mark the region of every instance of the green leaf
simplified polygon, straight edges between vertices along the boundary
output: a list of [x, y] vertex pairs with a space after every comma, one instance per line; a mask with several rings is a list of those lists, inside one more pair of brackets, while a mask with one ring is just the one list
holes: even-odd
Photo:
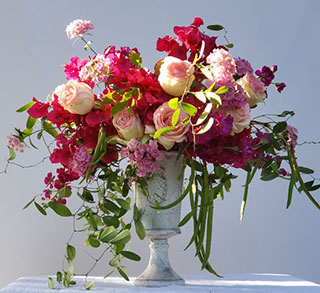
[[70, 210], [64, 205], [60, 203], [50, 202], [49, 201], [48, 205], [55, 213], [61, 216], [66, 217], [72, 216], [72, 214]]
[[41, 205], [39, 205], [35, 200], [34, 203], [36, 207], [39, 211], [41, 214], [46, 215], [47, 215], [47, 213], [43, 208]]
[[177, 125], [175, 124], [177, 124], [181, 109], [180, 111], [180, 108], [179, 108], [177, 109], [176, 109], [172, 117], [172, 125], [175, 126]]
[[204, 110], [198, 119], [195, 125], [197, 126], [201, 124], [206, 120], [212, 109], [213, 105], [210, 103], [208, 103], [205, 108]]
[[146, 234], [145, 235], [145, 230], [144, 226], [140, 220], [136, 219], [135, 218], [134, 222], [136, 234], [138, 235], [139, 239], [143, 240], [144, 239]]
[[211, 71], [205, 66], [200, 64], [197, 64], [197, 66], [201, 71], [206, 78], [210, 80], [212, 79], [213, 75]]
[[120, 267], [117, 267], [117, 269], [120, 275], [127, 281], [129, 281], [129, 277], [127, 275]]
[[130, 63], [134, 65], [139, 68], [141, 68], [142, 64], [142, 59], [140, 55], [136, 51], [132, 50], [129, 55]]
[[30, 102], [28, 103], [16, 110], [16, 112], [23, 112], [31, 108], [35, 103], [33, 100], [32, 102]]
[[63, 280], [63, 276], [61, 272], [59, 270], [56, 274], [56, 278], [58, 283], [59, 283]]
[[10, 147], [8, 145], [9, 152], [9, 156], [8, 161], [11, 161], [15, 159], [16, 158], [16, 154], [14, 150]]
[[314, 172], [315, 171], [311, 169], [306, 167], [299, 166], [298, 169], [301, 173], [308, 174], [313, 174]]
[[283, 132], [286, 128], [287, 127], [287, 123], [284, 121], [277, 123], [273, 128], [273, 133], [279, 133]]
[[201, 130], [197, 132], [197, 135], [202, 134], [208, 131], [209, 131], [213, 124], [214, 120], [211, 116], [208, 121], [205, 124]]
[[88, 238], [88, 241], [91, 246], [95, 248], [99, 247], [100, 245], [100, 241], [95, 238], [91, 233]]
[[126, 229], [122, 231], [117, 235], [117, 236], [110, 241], [111, 243], [115, 245], [120, 245], [118, 246], [126, 244], [131, 238], [130, 231]]
[[191, 116], [194, 116], [197, 112], [197, 108], [193, 105], [189, 103], [186, 103], [182, 102], [181, 105], [182, 108], [184, 112], [185, 112]]
[[170, 99], [168, 103], [169, 107], [173, 109], [174, 110], [178, 109], [178, 104], [179, 98], [175, 97], [175, 98]]
[[110, 227], [104, 228], [104, 229], [100, 231], [99, 236], [99, 240], [106, 243], [110, 242], [113, 239], [117, 236], [117, 232], [113, 226], [108, 226]]
[[279, 173], [272, 171], [274, 172], [271, 172], [267, 174], [261, 176], [260, 179], [264, 181], [270, 181], [278, 177], [279, 175]]
[[50, 276], [48, 279], [48, 285], [49, 289], [54, 289], [54, 281]]
[[220, 94], [224, 94], [224, 93], [228, 92], [229, 88], [230, 87], [225, 86], [221, 86], [220, 88], [215, 91], [215, 94], [220, 95]]
[[281, 117], [286, 117], [288, 115], [293, 116], [296, 114], [292, 111], [284, 111], [280, 114], [276, 116]]
[[112, 226], [116, 228], [118, 228], [120, 224], [120, 223], [119, 219], [115, 216], [104, 216], [103, 218], [103, 222], [108, 226]]
[[197, 91], [199, 92], [194, 92], [195, 97], [203, 103], [207, 103], [205, 102], [207, 101], [205, 93], [201, 91]]
[[190, 220], [194, 213], [192, 210], [191, 212], [190, 212], [182, 219], [178, 225], [178, 227], [182, 227], [183, 226]]
[[71, 245], [67, 244], [67, 256], [72, 262], [75, 259], [76, 255], [76, 251], [75, 247], [74, 247]]
[[91, 290], [94, 286], [94, 282], [89, 283], [91, 284], [85, 285], [85, 289], [87, 290]]
[[120, 261], [121, 257], [118, 253], [117, 255], [116, 255], [109, 261], [109, 265], [113, 267], [116, 267], [117, 266], [119, 261]]
[[34, 117], [29, 116], [27, 120], [26, 126], [28, 129], [32, 129], [35, 124], [36, 123], [38, 119], [36, 118], [32, 118]]
[[68, 272], [67, 272], [70, 277], [71, 280], [71, 276], [72, 276], [74, 271], [74, 267], [72, 261], [69, 259], [67, 259], [68, 263]]
[[234, 46], [234, 44], [233, 43], [230, 43], [223, 45], [228, 48], [233, 48]]
[[167, 133], [175, 129], [177, 127], [173, 126], [169, 126], [165, 127], [156, 131], [153, 137], [155, 139], [166, 133]]
[[130, 251], [121, 251], [120, 254], [129, 259], [135, 261], [140, 261], [141, 259], [142, 258], [138, 255]]
[[66, 184], [65, 186], [58, 191], [59, 197], [62, 198], [67, 198], [71, 196], [72, 192], [68, 187]]
[[286, 208], [289, 208], [290, 205], [292, 200], [293, 191], [294, 185], [296, 181], [296, 175], [297, 174], [293, 173], [290, 178], [290, 182], [288, 190], [288, 195], [287, 204]]
[[42, 124], [42, 128], [49, 134], [55, 138], [58, 134], [57, 130], [54, 127], [51, 122], [49, 123], [45, 121], [43, 121]]
[[110, 200], [107, 199], [103, 200], [103, 206], [111, 212], [115, 214], [118, 214], [120, 210], [120, 208], [113, 202]]
[[207, 90], [206, 94], [207, 98], [213, 103], [219, 106], [222, 105], [222, 101], [219, 95], [215, 93], [211, 92], [208, 92]]
[[207, 29], [217, 31], [223, 30], [225, 28], [221, 25], [217, 24], [213, 25], [209, 25], [208, 24]]
[[130, 208], [130, 204], [125, 200], [120, 198], [116, 198], [117, 203], [124, 209], [127, 210], [131, 209]]
[[88, 189], [84, 188], [83, 189], [83, 190], [82, 194], [78, 192], [77, 195], [83, 200], [89, 203], [93, 203], [95, 202], [93, 197], [91, 193]]
[[25, 209], [31, 205], [35, 200], [35, 196], [33, 199], [26, 204], [23, 208], [24, 209]]
[[115, 104], [112, 108], [111, 113], [111, 117], [112, 117], [117, 113], [121, 111], [126, 107], [127, 107], [129, 100], [126, 100], [119, 102]]

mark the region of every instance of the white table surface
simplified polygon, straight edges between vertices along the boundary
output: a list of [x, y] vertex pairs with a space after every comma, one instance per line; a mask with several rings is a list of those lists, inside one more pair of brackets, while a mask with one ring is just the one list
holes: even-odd
[[222, 279], [218, 279], [212, 276], [205, 275], [189, 276], [183, 276], [186, 282], [186, 286], [174, 286], [158, 288], [133, 287], [133, 282], [134, 278], [130, 278], [130, 282], [126, 282], [121, 278], [110, 277], [106, 279], [99, 277], [91, 277], [86, 280], [88, 284], [95, 280], [95, 286], [88, 292], [84, 287], [84, 278], [80, 277], [76, 277], [77, 285], [67, 288], [61, 286], [54, 290], [48, 289], [48, 276], [32, 277], [23, 277], [18, 279], [4, 288], [0, 290], [0, 292], [13, 292], [44, 293], [64, 292], [68, 293], [87, 292], [129, 293], [130, 292], [162, 292], [169, 293], [173, 292], [194, 293], [198, 292], [205, 293], [225, 292], [229, 293], [234, 292], [246, 292], [250, 293], [261, 292], [282, 292], [299, 293], [320, 292], [320, 285], [288, 275], [270, 274], [252, 274], [248, 275], [227, 275]]

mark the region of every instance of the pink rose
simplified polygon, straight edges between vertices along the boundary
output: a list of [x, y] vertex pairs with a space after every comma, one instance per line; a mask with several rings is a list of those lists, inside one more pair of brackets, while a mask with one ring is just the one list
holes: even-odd
[[128, 141], [132, 139], [140, 139], [144, 134], [144, 127], [138, 115], [132, 111], [128, 113], [128, 109], [125, 109], [115, 114], [112, 121], [114, 126], [116, 129], [120, 137]]
[[63, 84], [59, 86], [55, 89], [54, 94], [58, 96], [58, 102], [63, 108], [71, 113], [76, 114], [84, 115], [91, 111], [94, 105], [95, 100], [93, 92], [91, 87], [84, 83], [73, 80], [69, 80], [67, 84]]
[[250, 106], [251, 107], [255, 106], [258, 102], [263, 102], [266, 97], [266, 89], [263, 83], [258, 79], [251, 73], [247, 73], [247, 74], [238, 80], [237, 82], [243, 89], [247, 95], [248, 99], [248, 102]]
[[[186, 140], [186, 133], [189, 129], [189, 124], [183, 126], [181, 123], [188, 115], [181, 109], [177, 124], [175, 129], [166, 133], [162, 135], [157, 139], [161, 145], [162, 145], [168, 150], [174, 146], [175, 142], [179, 143]], [[166, 102], [156, 109], [153, 116], [153, 119], [156, 131], [165, 127], [172, 126], [172, 117], [175, 111], [169, 107], [168, 102]]]
[[233, 133], [238, 133], [242, 132], [245, 128], [249, 128], [250, 126], [251, 119], [250, 114], [250, 109], [249, 104], [245, 104], [242, 108], [232, 111], [228, 111], [230, 112], [226, 113], [233, 117]]
[[175, 96], [182, 96], [185, 90], [185, 89], [189, 89], [195, 77], [193, 76], [194, 69], [191, 65], [191, 63], [187, 61], [183, 61], [177, 58], [171, 56], [167, 56], [169, 57], [164, 58], [164, 62], [160, 68], [160, 74], [158, 79], [161, 86], [164, 91], [169, 94]]

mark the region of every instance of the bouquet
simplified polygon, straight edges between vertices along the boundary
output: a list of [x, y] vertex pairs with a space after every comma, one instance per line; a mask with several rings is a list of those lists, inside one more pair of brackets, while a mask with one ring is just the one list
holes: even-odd
[[[132, 184], [137, 184], [148, 193], [148, 180], [159, 167], [164, 152], [176, 152], [184, 158], [184, 169], [190, 170], [183, 192], [176, 202], [163, 206], [156, 204], [153, 208], [160, 210], [170, 208], [189, 196], [190, 210], [181, 221], [179, 227], [193, 219], [193, 235], [186, 247], [194, 244], [203, 269], [218, 275], [209, 263], [211, 248], [213, 209], [214, 200], [222, 199], [230, 189], [232, 180], [238, 178], [231, 171], [238, 169], [246, 173], [246, 178], [240, 216], [242, 221], [247, 201], [249, 186], [255, 175], [260, 174], [260, 179], [267, 182], [279, 177], [288, 181], [287, 209], [290, 205], [294, 189], [304, 193], [319, 210], [319, 205], [311, 193], [320, 187], [314, 180], [305, 180], [302, 176], [312, 174], [313, 170], [298, 165], [295, 154], [297, 142], [297, 129], [287, 123], [295, 112], [287, 111], [278, 114], [254, 116], [255, 108], [267, 101], [269, 88], [274, 87], [280, 94], [286, 85], [282, 82], [274, 82], [277, 65], [254, 70], [248, 60], [232, 56], [229, 50], [234, 46], [227, 40], [225, 28], [219, 24], [206, 26], [209, 31], [225, 31], [224, 42], [218, 43], [217, 38], [199, 30], [204, 21], [196, 17], [190, 26], [174, 26], [175, 37], [167, 36], [157, 39], [156, 50], [166, 53], [166, 57], [158, 61], [152, 70], [142, 66], [142, 59], [137, 48], [107, 46], [103, 53], [97, 53], [86, 39], [93, 27], [90, 21], [75, 20], [66, 27], [67, 38], [84, 41], [84, 50], [90, 54], [86, 58], [74, 57], [63, 67], [67, 81], [55, 88], [45, 101], [34, 99], [16, 111], [29, 113], [25, 129], [16, 128], [8, 135], [9, 158], [6, 167], [14, 161], [17, 151], [23, 152], [26, 147], [35, 147], [32, 137], [42, 141], [49, 153], [49, 161], [58, 166], [55, 172], [48, 172], [44, 179], [44, 189], [42, 194], [33, 198], [26, 206], [33, 204], [45, 216], [50, 209], [62, 217], [73, 217], [75, 223], [81, 221], [85, 223], [82, 229], [74, 229], [74, 233], [82, 232], [87, 234], [86, 245], [94, 248], [104, 246], [114, 254], [109, 265], [127, 280], [126, 268], [120, 263], [123, 257], [136, 261], [141, 260], [139, 256], [127, 248], [133, 229], [142, 240], [146, 235], [137, 210], [129, 195]], [[67, 244], [65, 256], [68, 266], [57, 274], [57, 280], [67, 286], [72, 285], [73, 263], [76, 253], [71, 237]], [[80, 203], [78, 210], [72, 212], [68, 207], [68, 198], [79, 197]], [[126, 216], [129, 210], [133, 210], [132, 219]], [[54, 287], [53, 280], [49, 278], [49, 286]]]

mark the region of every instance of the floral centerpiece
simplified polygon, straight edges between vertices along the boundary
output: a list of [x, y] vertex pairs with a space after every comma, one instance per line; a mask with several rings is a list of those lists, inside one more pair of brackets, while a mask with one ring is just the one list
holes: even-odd
[[[54, 89], [45, 102], [35, 99], [16, 111], [29, 113], [25, 130], [16, 128], [8, 137], [10, 154], [8, 165], [16, 158], [16, 151], [23, 152], [27, 145], [35, 148], [32, 137], [42, 140], [49, 152], [50, 163], [59, 165], [55, 172], [49, 172], [44, 179], [45, 188], [42, 195], [33, 198], [27, 205], [33, 204], [45, 216], [50, 209], [59, 215], [86, 222], [81, 232], [87, 233], [86, 245], [94, 247], [105, 246], [114, 253], [109, 264], [127, 280], [125, 269], [121, 264], [122, 257], [137, 261], [141, 257], [126, 248], [134, 228], [140, 239], [145, 238], [145, 230], [140, 218], [139, 211], [128, 195], [132, 184], [138, 185], [148, 197], [148, 181], [159, 168], [159, 164], [166, 152], [177, 152], [178, 157], [183, 157], [183, 169], [190, 169], [189, 177], [185, 179], [185, 187], [178, 199], [169, 204], [161, 205], [156, 201], [153, 208], [157, 210], [170, 209], [188, 196], [190, 203], [190, 210], [180, 222], [179, 227], [193, 219], [193, 234], [187, 247], [194, 244], [203, 269], [216, 274], [209, 262], [211, 249], [213, 206], [214, 200], [224, 197], [225, 192], [230, 190], [232, 180], [237, 178], [230, 170], [239, 169], [247, 174], [241, 211], [241, 220], [245, 211], [249, 185], [258, 171], [261, 180], [268, 181], [277, 178], [287, 179], [289, 184], [287, 206], [291, 203], [294, 188], [304, 193], [319, 210], [319, 205], [310, 192], [319, 188], [313, 181], [305, 181], [301, 175], [314, 173], [311, 169], [299, 166], [296, 159], [297, 130], [286, 122], [295, 112], [285, 111], [276, 115], [263, 115], [253, 118], [254, 108], [267, 101], [269, 87], [274, 85], [279, 94], [285, 87], [284, 82], [274, 82], [277, 65], [254, 70], [248, 61], [239, 57], [233, 57], [229, 51], [233, 46], [225, 36], [226, 44], [217, 44], [217, 37], [208, 35], [198, 30], [203, 24], [202, 19], [196, 17], [191, 25], [174, 27], [175, 38], [167, 36], [158, 39], [156, 46], [158, 51], [167, 53], [166, 57], [157, 62], [153, 71], [142, 66], [142, 59], [137, 48], [107, 46], [103, 53], [96, 53], [91, 43], [84, 39], [93, 26], [90, 21], [74, 20], [66, 29], [67, 37], [82, 40], [85, 44], [84, 49], [92, 54], [86, 58], [73, 57], [64, 67], [67, 81]], [[72, 285], [73, 266], [76, 250], [70, 239], [67, 244], [65, 257], [68, 263], [68, 269], [57, 273], [57, 280], [67, 286]], [[78, 196], [81, 202], [78, 210], [72, 212], [68, 207], [69, 196]], [[209, 25], [207, 29], [215, 31], [225, 30], [221, 25]], [[132, 209], [133, 217], [129, 221], [125, 214]], [[48, 282], [53, 287], [53, 279]], [[48, 136], [54, 141], [49, 143]], [[129, 162], [125, 166], [121, 162]]]

